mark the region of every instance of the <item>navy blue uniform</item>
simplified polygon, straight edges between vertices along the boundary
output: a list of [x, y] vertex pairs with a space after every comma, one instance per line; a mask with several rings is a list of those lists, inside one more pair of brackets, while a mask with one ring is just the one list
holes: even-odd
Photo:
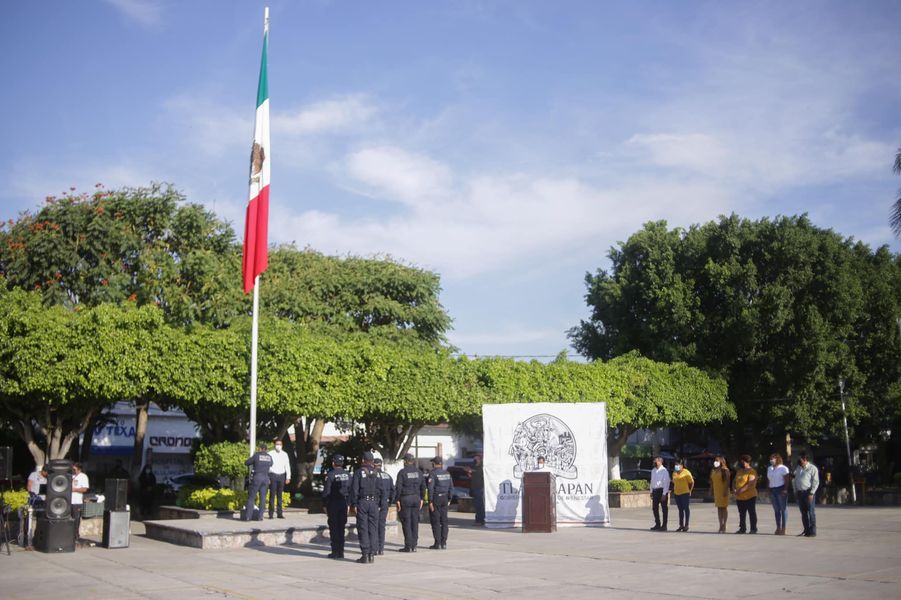
[[373, 555], [378, 549], [378, 525], [379, 507], [381, 503], [382, 492], [378, 482], [379, 478], [377, 472], [370, 466], [364, 465], [354, 473], [351, 488], [351, 502], [356, 508], [357, 532], [359, 537], [361, 550], [364, 557]]
[[387, 518], [389, 507], [394, 501], [394, 483], [390, 475], [382, 471], [377, 471], [378, 478], [378, 482], [382, 496], [379, 507], [378, 532], [378, 543], [377, 550], [379, 554], [383, 553]]
[[272, 458], [266, 451], [259, 451], [245, 461], [245, 464], [252, 467], [253, 472], [248, 490], [248, 497], [245, 509], [244, 521], [252, 519], [255, 501], [259, 493], [260, 499], [257, 520], [263, 520], [263, 511], [266, 504], [267, 494], [269, 486], [269, 470], [272, 465]]
[[350, 494], [350, 474], [341, 467], [336, 467], [329, 471], [326, 477], [322, 495], [327, 511], [332, 558], [343, 558], [345, 541], [345, 533], [348, 509], [348, 501]]
[[448, 532], [448, 509], [451, 491], [453, 485], [451, 475], [444, 469], [439, 467], [432, 470], [429, 475], [428, 486], [428, 493], [429, 501], [435, 508], [430, 507], [430, 519], [435, 543], [434, 547], [446, 547]]
[[395, 488], [395, 497], [400, 504], [399, 516], [403, 530], [405, 549], [414, 550], [418, 544], [418, 529], [421, 505], [426, 487], [425, 478], [416, 466], [406, 466], [398, 473]]

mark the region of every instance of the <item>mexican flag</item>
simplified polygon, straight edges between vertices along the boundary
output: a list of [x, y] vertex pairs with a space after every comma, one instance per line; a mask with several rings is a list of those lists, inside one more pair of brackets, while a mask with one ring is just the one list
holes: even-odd
[[242, 272], [244, 294], [249, 293], [253, 289], [256, 277], [268, 268], [268, 217], [269, 209], [270, 155], [269, 104], [267, 66], [268, 44], [268, 9], [265, 23], [261, 67], [258, 88], [254, 134], [250, 165], [249, 200], [246, 214]]

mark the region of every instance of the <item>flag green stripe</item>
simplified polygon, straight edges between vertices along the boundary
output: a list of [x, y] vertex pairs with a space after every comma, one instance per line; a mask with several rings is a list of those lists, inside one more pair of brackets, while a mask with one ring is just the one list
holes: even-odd
[[268, 99], [268, 82], [267, 65], [268, 43], [268, 31], [264, 36], [261, 66], [259, 79], [257, 103], [257, 109]]

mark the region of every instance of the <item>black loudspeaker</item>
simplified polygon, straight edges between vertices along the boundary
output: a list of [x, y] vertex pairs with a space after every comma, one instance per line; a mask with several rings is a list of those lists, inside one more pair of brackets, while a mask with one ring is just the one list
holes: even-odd
[[123, 511], [126, 509], [127, 501], [128, 479], [107, 479], [105, 485], [105, 498], [104, 505], [105, 509], [113, 511]]
[[74, 552], [76, 543], [75, 538], [75, 520], [70, 517], [65, 519], [55, 519], [37, 518], [33, 541], [33, 545], [36, 550], [47, 553]]
[[71, 515], [72, 481], [72, 462], [67, 460], [52, 460], [46, 465], [48, 473], [47, 477], [45, 510], [47, 519], [68, 519]]
[[13, 455], [11, 447], [0, 447], [0, 480], [12, 480], [12, 469]]
[[129, 544], [129, 534], [130, 512], [126, 510], [117, 511], [105, 510], [104, 515], [102, 541], [102, 545], [107, 548], [127, 548]]

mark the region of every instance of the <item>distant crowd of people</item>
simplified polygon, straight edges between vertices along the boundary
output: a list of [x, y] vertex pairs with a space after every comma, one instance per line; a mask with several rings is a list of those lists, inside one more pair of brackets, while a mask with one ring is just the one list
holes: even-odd
[[[789, 486], [793, 487], [800, 512], [803, 529], [797, 536], [815, 537], [817, 532], [815, 511], [816, 493], [820, 485], [818, 469], [809, 460], [808, 454], [801, 454], [795, 470], [791, 472], [778, 452], [770, 456], [766, 474], [769, 496], [775, 515], [775, 535], [785, 535], [788, 517], [787, 503]], [[759, 475], [752, 465], [752, 458], [747, 454], [740, 457], [736, 470], [732, 473], [725, 458], [721, 455], [716, 457], [709, 475], [711, 492], [717, 510], [719, 526], [718, 533], [726, 533], [730, 501], [734, 499], [739, 515], [739, 526], [736, 534], [756, 534], [758, 530], [757, 504]], [[677, 461], [671, 475], [664, 465], [662, 457], [656, 457], [650, 483], [654, 521], [653, 531], [668, 531], [669, 493], [673, 495], [678, 510], [679, 522], [678, 532], [688, 532], [690, 525], [690, 499], [695, 486], [695, 479], [682, 460]]]

